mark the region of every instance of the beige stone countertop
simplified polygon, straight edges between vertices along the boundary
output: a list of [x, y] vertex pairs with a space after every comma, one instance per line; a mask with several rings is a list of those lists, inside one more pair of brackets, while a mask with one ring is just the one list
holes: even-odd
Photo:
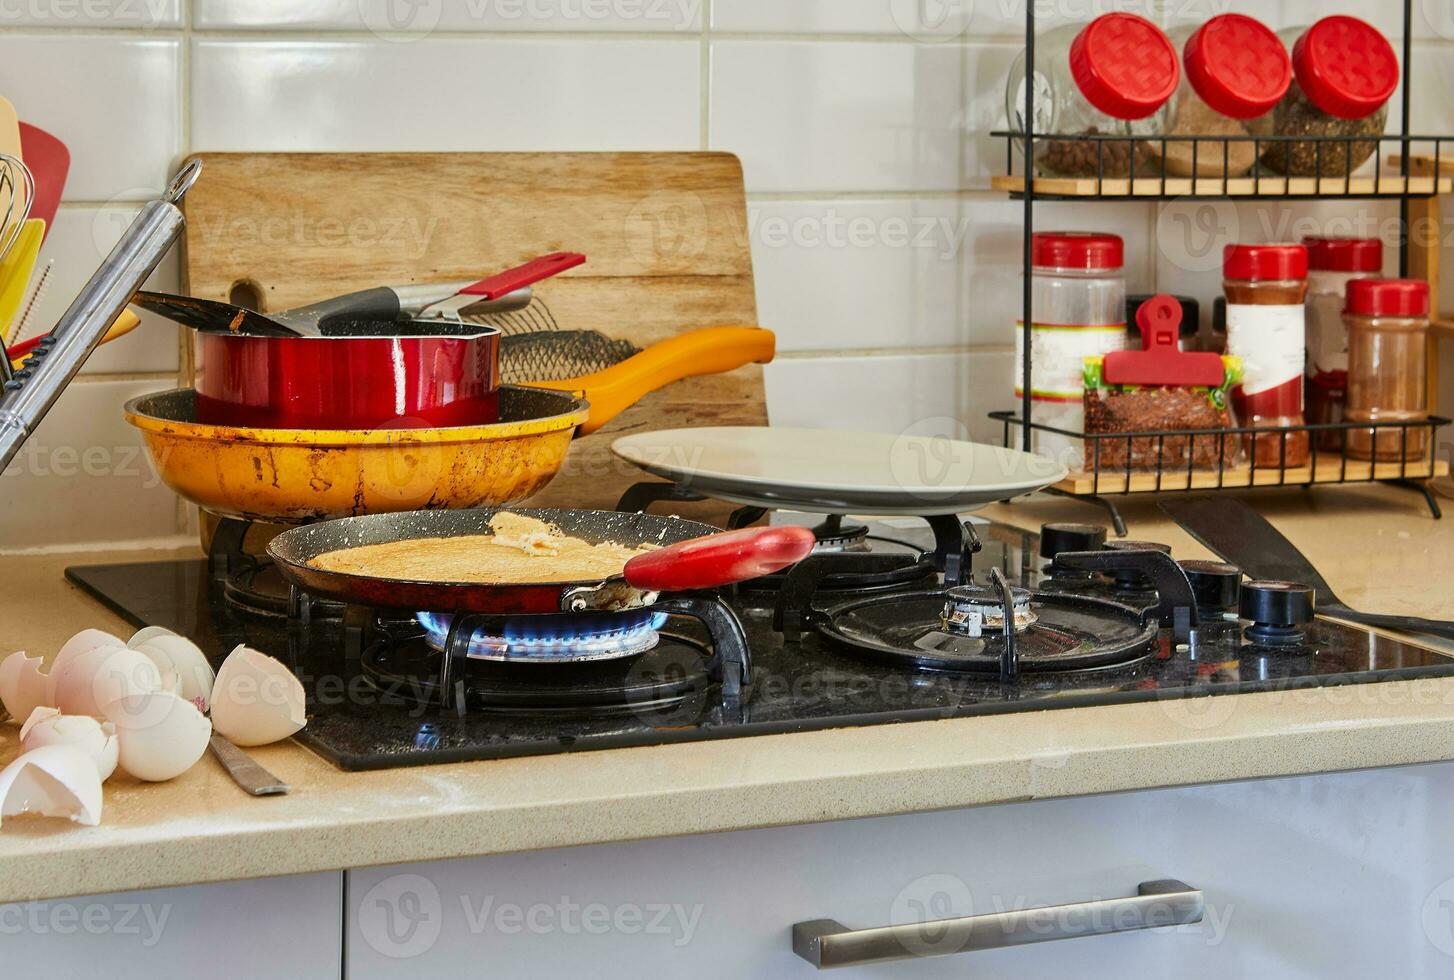
[[[1454, 678], [968, 718], [359, 773], [343, 773], [293, 742], [252, 750], [260, 762], [294, 787], [289, 796], [255, 799], [242, 794], [210, 755], [181, 778], [165, 784], [141, 784], [120, 773], [107, 783], [102, 824], [94, 829], [27, 817], [11, 818], [0, 832], [0, 902], [448, 858], [1135, 789], [1454, 759]], [[1370, 610], [1454, 617], [1454, 522], [1431, 521], [1415, 494], [1396, 488], [1332, 488], [1259, 494], [1254, 502], [1306, 552], [1347, 602]], [[125, 625], [61, 578], [67, 564], [158, 558], [158, 552], [4, 557], [7, 588], [0, 596], [1, 647], [49, 653], [83, 625], [127, 633]], [[1085, 502], [1035, 498], [989, 509], [985, 515], [1032, 527], [1047, 519], [1099, 520]], [[1132, 536], [1169, 542], [1181, 558], [1206, 554], [1143, 501], [1125, 508]], [[15, 727], [0, 726], [0, 764], [17, 754]]]

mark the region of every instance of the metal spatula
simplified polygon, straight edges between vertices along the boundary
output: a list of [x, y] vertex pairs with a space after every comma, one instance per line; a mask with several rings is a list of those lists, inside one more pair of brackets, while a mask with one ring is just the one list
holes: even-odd
[[1244, 502], [1224, 496], [1171, 498], [1160, 503], [1160, 508], [1194, 538], [1215, 553], [1256, 579], [1291, 581], [1314, 587], [1316, 591], [1317, 611], [1350, 621], [1392, 630], [1422, 632], [1454, 640], [1454, 622], [1433, 620], [1417, 617], [1366, 613], [1352, 609], [1341, 602], [1326, 581], [1303, 554], [1269, 522]]

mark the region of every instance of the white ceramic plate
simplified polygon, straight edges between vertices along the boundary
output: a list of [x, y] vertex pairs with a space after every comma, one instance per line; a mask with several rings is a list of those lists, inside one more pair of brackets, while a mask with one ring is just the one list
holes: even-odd
[[1067, 469], [1048, 459], [1003, 447], [928, 437], [796, 428], [758, 427], [702, 427], [649, 432], [618, 438], [611, 447], [617, 456], [696, 493], [745, 505], [869, 515], [958, 513], [1041, 489], [1066, 477]]

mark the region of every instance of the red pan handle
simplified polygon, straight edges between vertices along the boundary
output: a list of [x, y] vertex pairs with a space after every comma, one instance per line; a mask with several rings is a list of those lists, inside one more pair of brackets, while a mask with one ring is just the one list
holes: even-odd
[[815, 544], [814, 532], [806, 528], [785, 526], [752, 528], [703, 536], [634, 557], [626, 564], [623, 574], [629, 586], [646, 591], [673, 592], [717, 587], [755, 578], [778, 571], [807, 557]]
[[459, 295], [479, 296], [483, 299], [495, 299], [580, 265], [586, 261], [585, 255], [572, 252], [556, 252], [536, 258], [524, 264], [478, 281], [460, 290]]

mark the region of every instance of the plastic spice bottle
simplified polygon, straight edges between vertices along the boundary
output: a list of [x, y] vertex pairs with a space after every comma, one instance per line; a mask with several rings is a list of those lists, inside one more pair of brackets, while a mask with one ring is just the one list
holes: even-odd
[[[1407, 422], [1427, 419], [1427, 345], [1430, 303], [1428, 283], [1420, 280], [1394, 279], [1364, 279], [1349, 284], [1345, 317], [1349, 338], [1346, 419], [1352, 422]], [[1345, 455], [1356, 459], [1388, 461], [1423, 458], [1427, 449], [1427, 428], [1350, 429]]]
[[[1372, 26], [1354, 17], [1338, 15], [1322, 19], [1307, 29], [1291, 28], [1278, 35], [1291, 45], [1294, 82], [1276, 108], [1256, 126], [1259, 135], [1325, 137], [1380, 136], [1385, 132], [1388, 101], [1399, 84], [1400, 72], [1396, 55], [1390, 42]], [[1264, 144], [1261, 160], [1271, 171], [1292, 176], [1342, 177], [1354, 172], [1373, 155], [1377, 147], [1376, 139], [1322, 143], [1292, 140]]]
[[[1165, 33], [1145, 18], [1121, 12], [1102, 15], [1086, 25], [1064, 25], [1037, 38], [1034, 89], [1034, 133], [1066, 136], [1103, 135], [1115, 136], [1156, 135], [1161, 124], [1157, 115], [1176, 88], [1180, 73], [1176, 53]], [[1133, 164], [1130, 142], [1068, 139], [1051, 136], [1037, 141], [1034, 158], [1038, 172], [1045, 175], [1127, 177]], [[1023, 49], [1011, 67], [1006, 86], [1007, 117], [1013, 129], [1024, 131], [1026, 61]]]
[[[1348, 334], [1344, 319], [1345, 295], [1352, 280], [1375, 278], [1382, 276], [1384, 253], [1382, 243], [1379, 239], [1335, 237], [1307, 237], [1302, 240], [1309, 253], [1307, 313], [1307, 375], [1305, 416], [1309, 423], [1335, 423], [1343, 420], [1348, 364]], [[1339, 451], [1343, 448], [1343, 432], [1329, 429], [1316, 435], [1318, 448]]]
[[[1300, 244], [1233, 244], [1224, 248], [1223, 287], [1226, 303], [1227, 353], [1243, 359], [1243, 382], [1232, 389], [1232, 403], [1239, 427], [1276, 428], [1305, 425], [1303, 409], [1303, 379], [1305, 355], [1305, 300], [1307, 291], [1308, 250]], [[1304, 430], [1246, 437], [1244, 446], [1256, 467], [1297, 467], [1309, 463], [1310, 435]]]
[[[1248, 16], [1223, 13], [1196, 27], [1185, 27], [1170, 33], [1173, 44], [1182, 52], [1183, 78], [1166, 109], [1164, 135], [1247, 137], [1256, 121], [1271, 111], [1287, 92], [1293, 72], [1285, 45], [1271, 29]], [[1256, 146], [1250, 139], [1221, 142], [1165, 141], [1165, 168], [1168, 176], [1239, 176], [1248, 172], [1256, 162]], [[1145, 145], [1154, 159], [1162, 156], [1162, 142], [1148, 140]]]
[[[1126, 348], [1124, 261], [1124, 243], [1118, 235], [1086, 232], [1044, 232], [1034, 234], [1032, 245], [1032, 421], [1079, 433], [1084, 425], [1083, 359]], [[1070, 467], [1080, 464], [1082, 439], [1037, 431], [1036, 451], [1053, 457]], [[1016, 397], [1022, 397], [1024, 324], [1017, 324]]]

